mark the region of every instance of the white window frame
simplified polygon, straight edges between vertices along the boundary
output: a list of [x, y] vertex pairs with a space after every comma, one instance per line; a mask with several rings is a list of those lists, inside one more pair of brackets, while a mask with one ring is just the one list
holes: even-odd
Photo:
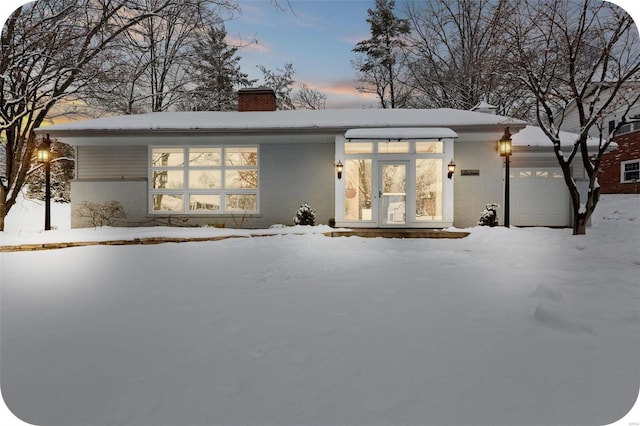
[[626, 171], [625, 172], [625, 167], [627, 164], [638, 163], [640, 169], [640, 159], [633, 159], [631, 160], [621, 161], [620, 166], [620, 182], [623, 183], [634, 183], [640, 180], [638, 179], [626, 179], [626, 178], [625, 174], [630, 172]]
[[[148, 147], [148, 213], [155, 215], [227, 216], [240, 213], [255, 215], [260, 215], [260, 187], [261, 177], [260, 164], [260, 145], [246, 145], [216, 144], [214, 145], [153, 145]], [[189, 189], [189, 170], [206, 170], [208, 166], [189, 166], [189, 149], [220, 148], [221, 156], [220, 164], [209, 168], [220, 171], [222, 181], [220, 188], [210, 189]], [[257, 188], [227, 188], [225, 182], [225, 172], [232, 170], [257, 170]], [[154, 188], [153, 173], [158, 170], [183, 170], [183, 189], [170, 189]], [[225, 164], [226, 148], [250, 148], [256, 150], [257, 158], [257, 165], [242, 166]], [[183, 166], [153, 167], [153, 149], [181, 149], [184, 157]], [[154, 210], [153, 199], [156, 194], [174, 194], [183, 196], [182, 211]], [[220, 199], [220, 210], [214, 211], [206, 211], [190, 210], [190, 195], [218, 195]], [[231, 210], [226, 208], [226, 196], [231, 195], [256, 195], [256, 210]]]
[[[353, 142], [347, 141], [343, 136], [336, 136], [335, 163], [342, 162], [346, 164], [345, 160], [354, 159], [372, 159], [372, 189], [374, 193], [372, 204], [372, 216], [370, 220], [346, 220], [344, 216], [344, 207], [345, 181], [344, 174], [341, 179], [335, 178], [335, 213], [337, 226], [352, 227], [384, 227], [379, 219], [379, 200], [376, 196], [376, 186], [379, 186], [379, 166], [381, 161], [407, 161], [408, 165], [407, 174], [407, 194], [413, 193], [407, 200], [407, 217], [405, 227], [430, 228], [453, 226], [453, 180], [447, 177], [447, 165], [454, 157], [453, 138], [427, 138], [403, 139], [402, 142], [409, 142], [409, 150], [405, 153], [386, 154], [378, 152], [378, 144], [386, 140], [372, 138], [359, 140]], [[442, 220], [417, 220], [416, 213], [415, 187], [416, 183], [416, 163], [417, 159], [442, 159]], [[442, 143], [442, 152], [434, 152], [416, 153], [416, 142], [435, 142]], [[345, 149], [349, 143], [373, 143], [372, 151], [368, 153], [358, 153], [346, 154]], [[399, 140], [392, 139], [391, 143]]]

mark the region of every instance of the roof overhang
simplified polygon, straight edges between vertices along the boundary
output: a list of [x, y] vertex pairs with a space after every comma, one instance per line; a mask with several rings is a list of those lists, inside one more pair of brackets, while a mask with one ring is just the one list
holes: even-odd
[[415, 140], [434, 139], [457, 138], [458, 134], [450, 128], [432, 128], [426, 127], [424, 128], [359, 128], [347, 130], [344, 135], [345, 139], [350, 140]]

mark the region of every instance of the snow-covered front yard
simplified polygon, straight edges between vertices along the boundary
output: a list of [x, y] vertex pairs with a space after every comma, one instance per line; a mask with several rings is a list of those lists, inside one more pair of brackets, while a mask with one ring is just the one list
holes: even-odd
[[[623, 417], [636, 401], [640, 377], [640, 196], [604, 196], [586, 236], [571, 236], [570, 230], [471, 227], [469, 237], [460, 240], [329, 238], [316, 233], [149, 246], [98, 246], [34, 252], [1, 253], [0, 368], [2, 391], [7, 406], [27, 422], [44, 425], [565, 425], [607, 424]], [[235, 232], [228, 230], [73, 230], [61, 229], [44, 234], [21, 228], [30, 208], [11, 218], [0, 244], [109, 238], [114, 234], [149, 235], [156, 233]], [[43, 221], [38, 212], [30, 223]]]

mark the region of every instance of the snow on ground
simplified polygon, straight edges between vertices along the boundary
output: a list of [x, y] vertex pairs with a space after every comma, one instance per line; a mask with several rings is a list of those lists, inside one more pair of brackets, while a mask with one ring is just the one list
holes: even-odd
[[[34, 252], [1, 253], [0, 370], [3, 396], [9, 408], [27, 422], [44, 425], [524, 425], [608, 424], [624, 416], [636, 400], [640, 378], [640, 202], [639, 196], [604, 196], [586, 236], [571, 236], [571, 231], [540, 228], [470, 228], [471, 235], [461, 240], [332, 238], [314, 234], [147, 246], [98, 246]], [[9, 230], [1, 235], [5, 242], [34, 238], [32, 233]], [[50, 231], [50, 235], [71, 235], [69, 230]], [[99, 235], [114, 231], [99, 229], [90, 231]]]

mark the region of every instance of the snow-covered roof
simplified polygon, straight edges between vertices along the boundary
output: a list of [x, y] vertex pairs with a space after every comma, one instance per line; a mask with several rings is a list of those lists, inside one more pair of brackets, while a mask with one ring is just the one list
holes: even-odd
[[471, 111], [486, 112], [491, 111], [495, 112], [497, 110], [497, 106], [492, 105], [485, 101], [481, 101], [473, 107], [472, 106]]
[[430, 128], [377, 128], [355, 129], [349, 129], [345, 134], [346, 140], [359, 139], [389, 139], [398, 140], [421, 139], [431, 139], [454, 138], [458, 136], [456, 132], [448, 128], [432, 127]]
[[295, 110], [264, 112], [163, 112], [102, 118], [54, 125], [38, 129], [37, 133], [49, 133], [53, 135], [88, 133], [94, 133], [100, 131], [140, 131], [198, 131], [205, 132], [277, 130], [318, 129], [342, 129], [378, 127], [435, 127], [464, 128], [500, 126], [524, 127], [524, 121], [508, 117], [461, 110], [442, 108], [444, 109], [364, 109], [322, 110]]
[[[529, 125], [512, 136], [512, 143], [514, 146], [527, 147], [540, 147], [551, 148], [552, 144], [547, 136], [540, 127]], [[559, 133], [562, 146], [571, 146], [577, 140], [578, 136], [577, 134], [562, 131]], [[587, 141], [587, 145], [596, 149], [599, 145], [599, 139], [590, 137]]]

